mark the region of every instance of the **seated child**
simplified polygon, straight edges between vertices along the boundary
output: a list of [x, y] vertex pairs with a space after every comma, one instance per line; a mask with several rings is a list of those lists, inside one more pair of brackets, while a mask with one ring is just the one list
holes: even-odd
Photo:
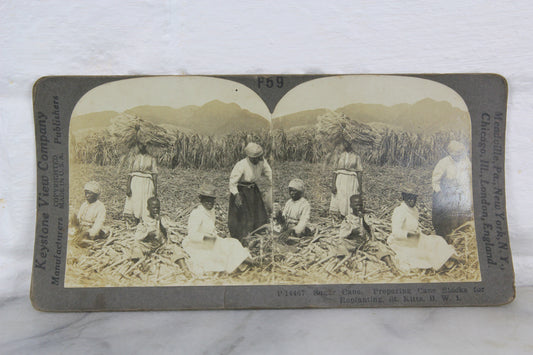
[[350, 202], [351, 213], [347, 215], [341, 225], [338, 236], [342, 239], [343, 245], [346, 249], [345, 254], [352, 253], [357, 250], [361, 250], [383, 261], [390, 268], [392, 273], [396, 275], [400, 273], [392, 260], [393, 251], [384, 244], [376, 240], [374, 236], [374, 230], [371, 221], [371, 217], [364, 215], [362, 195], [351, 195]]
[[[314, 235], [309, 223], [311, 207], [308, 201], [303, 197], [304, 189], [304, 182], [300, 179], [292, 179], [289, 184], [289, 194], [291, 198], [287, 201], [282, 211], [278, 210], [274, 218], [274, 219], [280, 227], [282, 235], [286, 235], [288, 237], [294, 236], [298, 237]], [[286, 241], [291, 241], [289, 237]]]
[[200, 205], [192, 211], [188, 221], [188, 234], [183, 242], [183, 247], [189, 256], [188, 262], [191, 269], [194, 273], [200, 275], [206, 272], [224, 272], [231, 273], [237, 269], [243, 262], [251, 263], [251, 256], [248, 249], [244, 248], [238, 240], [233, 238], [223, 238], [218, 236], [215, 225], [215, 213], [213, 208], [216, 199], [214, 186], [206, 184], [201, 186], [199, 190], [199, 195]]
[[104, 204], [100, 201], [98, 199], [100, 192], [100, 184], [95, 181], [88, 181], [84, 187], [86, 200], [81, 206], [77, 214], [72, 215], [70, 219], [70, 227], [69, 234], [73, 234], [73, 239], [78, 245], [83, 246], [89, 241], [101, 238], [105, 238], [106, 234], [103, 229], [103, 225], [106, 217], [106, 210]]
[[168, 218], [160, 215], [160, 201], [157, 197], [152, 197], [147, 200], [147, 205], [148, 215], [142, 217], [140, 222], [137, 226], [135, 236], [136, 245], [133, 245], [131, 258], [135, 261], [146, 255], [156, 252], [166, 256], [173, 262], [181, 267], [186, 274], [188, 274], [188, 270], [184, 260], [186, 255], [178, 245], [169, 240], [167, 226], [170, 224]]

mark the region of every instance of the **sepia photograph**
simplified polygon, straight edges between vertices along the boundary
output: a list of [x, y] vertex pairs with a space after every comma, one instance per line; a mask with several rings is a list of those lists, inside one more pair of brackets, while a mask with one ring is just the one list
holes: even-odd
[[447, 86], [430, 80], [403, 76], [347, 75], [326, 77], [305, 82], [288, 92], [277, 105], [273, 115], [273, 161], [275, 199], [280, 202], [290, 194], [292, 178], [301, 181], [300, 193], [311, 211], [308, 218], [304, 207], [291, 207], [300, 197], [287, 201], [283, 214], [298, 223], [287, 231], [295, 238], [286, 265], [286, 270], [310, 283], [380, 283], [481, 281], [472, 205], [471, 128], [468, 110], [462, 98]]
[[462, 282], [481, 281], [472, 204], [471, 127], [469, 110], [460, 95], [447, 86], [430, 80], [406, 76], [374, 75], [342, 75], [308, 80], [287, 91], [271, 113], [262, 98], [248, 87], [233, 80], [196, 76], [139, 77], [105, 83], [87, 92], [75, 105], [69, 126], [69, 215], [67, 255], [64, 286], [68, 288], [90, 287], [260, 285], [375, 284]]

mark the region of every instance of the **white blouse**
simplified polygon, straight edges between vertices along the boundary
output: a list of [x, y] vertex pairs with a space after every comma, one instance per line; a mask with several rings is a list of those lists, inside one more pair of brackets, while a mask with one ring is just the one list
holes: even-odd
[[192, 211], [188, 220], [188, 233], [187, 237], [190, 241], [199, 242], [203, 241], [204, 236], [208, 235], [214, 237], [217, 235], [215, 224], [215, 214], [214, 209], [210, 210], [205, 209], [202, 204], [197, 207], [197, 208]]
[[418, 227], [419, 213], [417, 208], [415, 207], [412, 208], [406, 205], [404, 201], [399, 206], [395, 208], [392, 217], [392, 234], [393, 238], [398, 239], [407, 239], [407, 233], [411, 232], [412, 233], [418, 231]]
[[237, 188], [239, 182], [257, 182], [261, 176], [266, 176], [271, 183], [272, 181], [272, 170], [270, 166], [267, 161], [263, 159], [256, 165], [252, 164], [248, 158], [245, 158], [236, 163], [230, 175], [230, 179], [229, 186], [230, 192], [234, 195], [238, 194], [238, 186]]
[[78, 213], [78, 218], [82, 227], [88, 228], [90, 236], [96, 236], [102, 228], [105, 220], [106, 214], [106, 210], [104, 204], [98, 200], [93, 203], [88, 203], [86, 200], [81, 206]]
[[301, 197], [298, 201], [294, 201], [291, 199], [288, 200], [285, 205], [282, 214], [285, 218], [288, 223], [295, 224], [294, 231], [299, 234], [303, 232], [308, 224], [310, 218], [310, 214], [311, 208], [309, 202], [305, 198]]
[[457, 162], [451, 156], [447, 156], [439, 161], [435, 167], [432, 176], [432, 184], [434, 192], [439, 192], [441, 189], [441, 184], [444, 179], [456, 189], [466, 193], [470, 191], [471, 181], [471, 174], [472, 168], [469, 159], [466, 157]]

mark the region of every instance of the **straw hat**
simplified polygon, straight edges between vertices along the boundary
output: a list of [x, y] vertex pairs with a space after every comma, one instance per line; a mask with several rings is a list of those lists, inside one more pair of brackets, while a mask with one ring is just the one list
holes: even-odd
[[215, 192], [216, 188], [213, 185], [209, 184], [204, 184], [202, 185], [201, 185], [198, 191], [198, 193], [200, 196], [211, 197], [216, 198]]
[[406, 183], [406, 184], [401, 187], [401, 192], [403, 198], [404, 195], [413, 196], [418, 196], [419, 191], [415, 185], [409, 182]]

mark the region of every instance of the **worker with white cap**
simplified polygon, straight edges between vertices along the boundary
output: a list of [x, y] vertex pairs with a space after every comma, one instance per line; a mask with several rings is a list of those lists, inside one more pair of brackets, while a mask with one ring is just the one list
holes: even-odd
[[106, 210], [104, 204], [98, 199], [101, 190], [99, 182], [94, 181], [90, 181], [85, 184], [84, 188], [86, 201], [84, 201], [79, 210], [77, 215], [75, 214], [71, 218], [71, 226], [74, 232], [74, 238], [79, 245], [85, 239], [93, 240], [99, 238], [105, 238], [105, 233], [103, 230], [103, 226], [106, 216]]
[[289, 194], [291, 198], [287, 201], [282, 211], [278, 211], [275, 217], [277, 223], [282, 226], [282, 232], [287, 232], [288, 235], [293, 235], [297, 237], [313, 234], [309, 224], [311, 207], [308, 201], [303, 196], [305, 188], [302, 180], [297, 178], [290, 181], [288, 188], [289, 188]]
[[[229, 178], [230, 199], [228, 215], [228, 225], [231, 236], [245, 243], [243, 238], [256, 229], [267, 223], [268, 219], [267, 209], [262, 195], [257, 185], [257, 183], [262, 176], [266, 177], [270, 186], [272, 182], [272, 170], [268, 163], [264, 158], [264, 153], [262, 147], [255, 143], [249, 142], [244, 150], [247, 157], [237, 162], [232, 171]], [[271, 194], [271, 188], [269, 188], [264, 197], [270, 208]]]
[[472, 191], [471, 187], [472, 183], [472, 167], [467, 155], [465, 146], [457, 141], [453, 140], [448, 144], [447, 151], [448, 155], [439, 161], [435, 167], [432, 175], [433, 197], [432, 220], [434, 228], [437, 234], [446, 237], [455, 229], [468, 221], [472, 219]]

